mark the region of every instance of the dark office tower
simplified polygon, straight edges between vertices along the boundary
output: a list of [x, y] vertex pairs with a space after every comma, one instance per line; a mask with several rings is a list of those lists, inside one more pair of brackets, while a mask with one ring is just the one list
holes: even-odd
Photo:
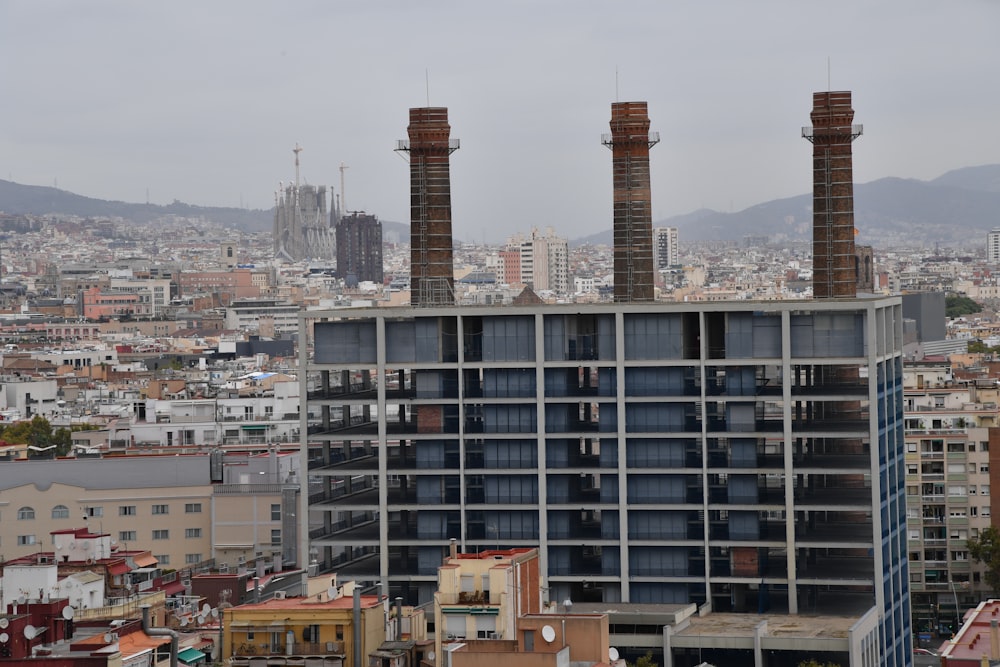
[[432, 107], [428, 108], [411, 108], [409, 112], [408, 141], [400, 141], [397, 150], [409, 153], [411, 184], [411, 306], [454, 305], [453, 274], [453, 251], [449, 165], [451, 153], [459, 148], [458, 139], [451, 139], [446, 107]]
[[857, 293], [853, 196], [852, 143], [862, 132], [862, 125], [852, 125], [854, 111], [851, 106], [851, 91], [817, 92], [813, 94], [812, 127], [803, 128], [802, 133], [813, 145], [814, 196], [813, 211], [813, 298], [828, 298], [855, 297]]
[[375, 216], [355, 211], [349, 215], [341, 217], [335, 228], [337, 255], [337, 277], [344, 279], [349, 287], [357, 286], [358, 282], [367, 281], [379, 283], [383, 282], [382, 224]]
[[645, 102], [612, 103], [611, 134], [602, 136], [602, 143], [610, 148], [613, 154], [614, 221], [613, 225], [614, 251], [614, 297], [616, 302], [637, 302], [652, 301], [654, 297], [653, 258], [649, 149], [659, 141], [658, 133], [649, 132], [650, 123]]

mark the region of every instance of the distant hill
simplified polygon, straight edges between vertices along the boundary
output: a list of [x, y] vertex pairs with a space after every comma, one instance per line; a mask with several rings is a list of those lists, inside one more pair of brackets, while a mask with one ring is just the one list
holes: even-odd
[[[885, 178], [855, 186], [855, 218], [859, 242], [885, 248], [905, 245], [942, 243], [954, 246], [982, 246], [987, 232], [1000, 224], [1000, 164], [955, 169], [929, 181], [894, 178]], [[272, 226], [273, 210], [246, 210], [237, 208], [203, 207], [178, 202], [165, 206], [99, 200], [44, 186], [31, 186], [0, 180], [0, 212], [15, 214], [62, 214], [89, 217], [121, 217], [142, 224], [170, 214], [186, 217], [200, 216], [218, 223], [250, 231], [268, 231]], [[704, 209], [654, 222], [654, 226], [676, 226], [682, 241], [737, 241], [746, 236], [767, 236], [772, 242], [805, 241], [811, 238], [812, 198], [809, 193], [799, 196], [760, 203], [739, 212], [725, 213]], [[611, 222], [603, 232], [571, 240], [571, 245], [612, 244]], [[382, 220], [384, 233], [402, 242], [408, 242], [409, 224]]]
[[72, 215], [84, 217], [120, 217], [140, 224], [144, 224], [167, 215], [175, 215], [185, 217], [202, 217], [217, 223], [250, 231], [269, 231], [273, 223], [273, 210], [247, 209], [219, 207], [201, 207], [176, 201], [168, 206], [109, 201], [86, 197], [52, 187], [24, 185], [0, 179], [0, 212], [11, 214], [32, 214], [36, 215], [55, 214]]
[[[956, 246], [983, 245], [987, 232], [1000, 224], [1000, 164], [954, 170], [930, 181], [894, 178], [885, 178], [855, 186], [855, 224], [859, 231], [858, 242], [879, 247], [942, 243]], [[735, 213], [702, 210], [654, 222], [654, 226], [676, 226], [682, 241], [739, 240], [748, 235], [769, 237], [773, 241], [805, 241], [811, 238], [812, 210], [812, 194], [764, 202]], [[612, 245], [612, 229], [572, 241], [573, 246], [586, 243]]]

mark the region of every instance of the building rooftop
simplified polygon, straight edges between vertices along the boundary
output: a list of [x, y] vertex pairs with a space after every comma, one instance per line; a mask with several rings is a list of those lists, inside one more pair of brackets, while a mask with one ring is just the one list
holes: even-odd
[[[323, 595], [321, 600], [316, 597], [300, 597], [274, 598], [257, 603], [246, 603], [236, 609], [240, 610], [253, 611], [306, 609], [310, 610], [325, 609], [353, 609], [353, 596], [344, 596], [334, 599], [330, 599]], [[382, 602], [381, 597], [376, 595], [362, 595], [360, 601], [361, 608], [371, 608], [379, 606]]]

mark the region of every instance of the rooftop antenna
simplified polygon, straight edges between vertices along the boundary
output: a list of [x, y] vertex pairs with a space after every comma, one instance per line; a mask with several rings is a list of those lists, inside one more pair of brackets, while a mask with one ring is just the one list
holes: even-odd
[[616, 65], [615, 76], [615, 84], [616, 94], [615, 101], [620, 103], [619, 86], [619, 71]]
[[827, 59], [828, 60], [827, 65], [828, 65], [827, 70], [828, 68], [828, 82], [827, 91], [832, 90], [831, 77], [831, 59], [829, 55]]
[[340, 197], [340, 204], [342, 215], [347, 214], [345, 187], [345, 171], [350, 167], [343, 162], [341, 162], [339, 167], [340, 175], [340, 184], [341, 188]]
[[429, 70], [425, 67], [425, 84], [426, 102], [426, 106], [430, 108], [429, 89]]
[[300, 164], [299, 159], [299, 153], [304, 149], [296, 142], [295, 146], [292, 150], [295, 155], [295, 183], [296, 189], [298, 189], [300, 180], [299, 179], [299, 168]]

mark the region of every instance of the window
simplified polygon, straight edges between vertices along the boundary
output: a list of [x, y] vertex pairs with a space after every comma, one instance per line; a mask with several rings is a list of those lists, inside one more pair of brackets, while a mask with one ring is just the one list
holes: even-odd
[[907, 445], [907, 452], [914, 453], [918, 452], [917, 451], [917, 443], [915, 442], [908, 442]]
[[165, 540], [169, 539], [169, 530], [163, 529], [157, 530], [152, 530], [152, 539], [157, 540]]
[[17, 535], [17, 545], [20, 546], [34, 545], [36, 542], [35, 535]]
[[965, 486], [960, 485], [948, 486], [948, 495], [952, 497], [958, 497], [967, 495], [967, 491]]
[[918, 487], [915, 485], [907, 485], [906, 488], [906, 495], [914, 496], [918, 495]]
[[186, 503], [185, 506], [185, 513], [202, 513], [202, 507], [201, 503]]
[[119, 541], [124, 543], [125, 542], [133, 542], [137, 541], [137, 531], [131, 530], [119, 531]]
[[185, 530], [185, 538], [200, 538], [202, 534], [201, 528], [189, 528]]
[[281, 529], [275, 529], [271, 531], [271, 545], [281, 545]]
[[281, 504], [271, 504], [270, 509], [271, 521], [281, 521]]
[[136, 511], [136, 506], [132, 505], [128, 505], [124, 506], [119, 506], [119, 516], [135, 516], [137, 512]]
[[152, 507], [152, 515], [164, 515], [169, 513], [169, 506], [165, 504], [153, 504]]
[[969, 510], [969, 516], [975, 517], [978, 516], [978, 512], [977, 507], [970, 507]]
[[17, 520], [35, 520], [35, 510], [31, 507], [23, 507], [18, 510], [17, 515]]
[[988, 452], [989, 450], [989, 445], [988, 441], [984, 441], [980, 442], [980, 451], [983, 452]]
[[968, 466], [968, 470], [969, 474], [973, 474], [976, 473], [976, 464], [974, 463], [969, 463]]
[[991, 513], [990, 508], [990, 506], [982, 506], [980, 510], [980, 516], [985, 517], [990, 517]]
[[976, 495], [977, 493], [977, 486], [975, 485], [970, 485], [968, 489], [968, 494], [971, 495]]
[[983, 485], [980, 487], [981, 495], [987, 496], [990, 495], [990, 486], [988, 485]]
[[202, 560], [202, 554], [198, 553], [194, 553], [190, 554], [185, 554], [185, 563], [189, 565], [200, 563]]
[[51, 519], [64, 519], [69, 518], [69, 507], [62, 505], [58, 505], [52, 508], [51, 515]]
[[983, 474], [988, 474], [989, 472], [989, 465], [988, 463], [986, 464], [980, 464], [979, 468], [979, 472]]
[[85, 516], [89, 518], [99, 518], [103, 517], [103, 506], [94, 506], [90, 507], [85, 507]]
[[916, 475], [918, 472], [918, 468], [917, 464], [907, 464], [906, 469], [906, 475]]
[[169, 555], [165, 554], [159, 555], [154, 555], [154, 557], [157, 561], [159, 566], [168, 566], [170, 563], [170, 559]]

